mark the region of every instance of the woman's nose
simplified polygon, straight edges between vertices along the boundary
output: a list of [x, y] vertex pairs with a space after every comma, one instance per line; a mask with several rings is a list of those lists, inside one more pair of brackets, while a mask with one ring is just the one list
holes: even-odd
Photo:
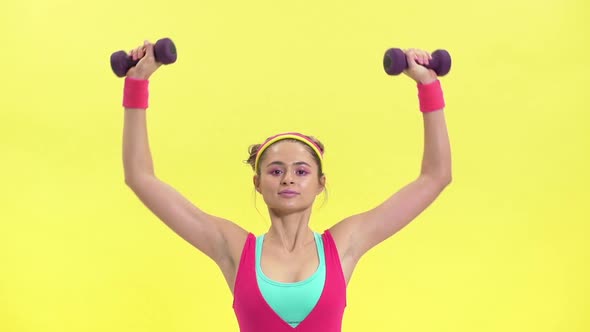
[[286, 172], [283, 178], [283, 184], [292, 184], [294, 183], [293, 179], [293, 175], [289, 172]]

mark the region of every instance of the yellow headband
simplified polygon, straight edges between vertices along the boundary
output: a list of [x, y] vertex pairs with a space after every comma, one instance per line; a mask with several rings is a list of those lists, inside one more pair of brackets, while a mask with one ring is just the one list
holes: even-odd
[[263, 143], [257, 152], [254, 169], [256, 174], [258, 172], [259, 162], [260, 158], [264, 151], [272, 144], [281, 140], [288, 139], [294, 139], [304, 143], [312, 148], [320, 160], [320, 168], [322, 167], [323, 161], [323, 152], [319, 146], [315, 143], [308, 137], [302, 134], [293, 132], [289, 132], [276, 135], [269, 138]]

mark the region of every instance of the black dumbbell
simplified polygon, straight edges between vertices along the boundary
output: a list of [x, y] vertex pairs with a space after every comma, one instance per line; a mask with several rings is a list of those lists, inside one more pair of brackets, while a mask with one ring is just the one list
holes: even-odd
[[[408, 68], [408, 65], [406, 55], [400, 48], [392, 48], [387, 50], [384, 56], [383, 65], [387, 74], [392, 75], [398, 75]], [[440, 49], [435, 51], [431, 54], [432, 58], [429, 60], [429, 64], [423, 66], [425, 67], [434, 70], [438, 76], [444, 76], [450, 71], [451, 65], [451, 58], [449, 53], [445, 50]]]
[[[175, 62], [177, 58], [177, 53], [175, 45], [170, 38], [162, 38], [155, 43], [154, 48], [154, 54], [156, 61], [157, 61], [163, 64], [170, 64]], [[129, 69], [137, 64], [139, 60], [134, 60], [124, 51], [123, 50], [112, 53], [110, 60], [112, 71], [119, 77], [124, 77]]]

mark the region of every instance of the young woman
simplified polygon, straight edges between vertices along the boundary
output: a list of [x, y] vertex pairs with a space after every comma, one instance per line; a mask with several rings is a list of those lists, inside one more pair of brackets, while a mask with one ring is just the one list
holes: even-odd
[[326, 332], [341, 331], [342, 318], [346, 302], [346, 286], [359, 259], [370, 249], [399, 231], [430, 205], [451, 181], [451, 153], [443, 109], [444, 104], [441, 86], [434, 71], [420, 65], [429, 63], [430, 54], [422, 50], [410, 49], [405, 51], [410, 66], [404, 73], [416, 82], [424, 124], [424, 151], [420, 175], [374, 209], [345, 218], [320, 234], [310, 230], [309, 222], [314, 200], [324, 189], [326, 181], [322, 166], [323, 144], [312, 137], [297, 133], [284, 133], [269, 138], [261, 144], [251, 146], [248, 161], [254, 170], [253, 183], [256, 189], [263, 197], [268, 209], [271, 225], [267, 233], [256, 236], [231, 221], [214, 216], [201, 210], [168, 185], [155, 176], [149, 147], [146, 120], [146, 109], [148, 105], [148, 80], [160, 65], [154, 59], [153, 44], [147, 42], [131, 51], [130, 55], [134, 60], [141, 59], [137, 65], [129, 70], [125, 79], [123, 105], [125, 109], [123, 145], [123, 157], [126, 183], [146, 206], [175, 232], [213, 260], [219, 266], [234, 297], [233, 306], [241, 332], [321, 331]]

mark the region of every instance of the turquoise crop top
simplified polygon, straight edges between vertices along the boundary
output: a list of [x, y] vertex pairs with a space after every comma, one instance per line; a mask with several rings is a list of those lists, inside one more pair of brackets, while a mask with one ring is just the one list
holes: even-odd
[[325, 284], [326, 274], [326, 267], [324, 249], [322, 238], [320, 234], [314, 232], [315, 239], [319, 260], [319, 265], [317, 271], [307, 279], [293, 283], [284, 283], [272, 280], [263, 273], [260, 263], [261, 262], [262, 246], [264, 239], [264, 234], [256, 237], [256, 275], [259, 288], [265, 300], [274, 311], [286, 322], [294, 328], [308, 316], [319, 300]]

